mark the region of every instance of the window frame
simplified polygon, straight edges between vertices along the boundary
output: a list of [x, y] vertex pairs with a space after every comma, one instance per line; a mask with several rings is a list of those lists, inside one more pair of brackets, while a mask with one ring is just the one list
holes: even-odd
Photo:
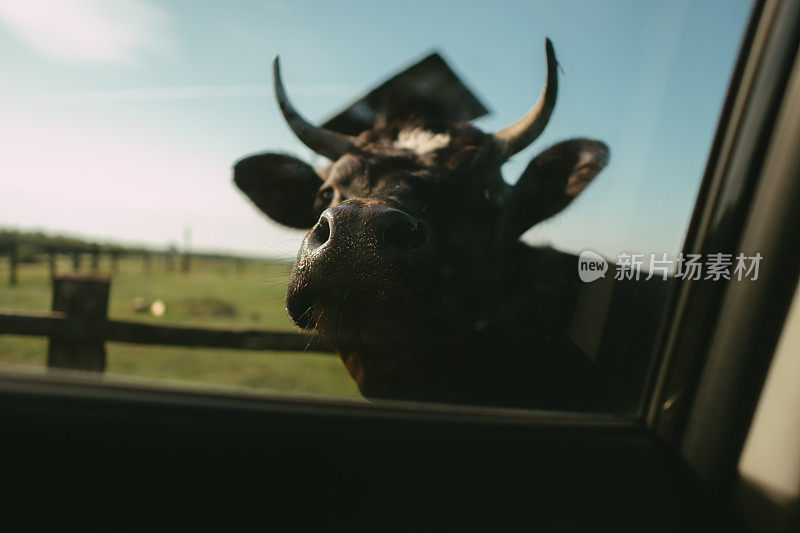
[[[790, 206], [800, 204], [800, 195], [796, 189], [797, 177], [785, 161], [787, 153], [775, 153], [779, 138], [797, 133], [781, 118], [791, 115], [800, 103], [790, 86], [798, 68], [798, 44], [800, 40], [800, 1], [765, 1], [756, 7], [729, 90], [683, 251], [687, 253], [715, 253], [760, 252], [763, 257], [758, 285], [687, 280], [673, 287], [666, 313], [673, 318], [662, 329], [657, 350], [658, 369], [652, 374], [642, 413], [646, 424], [661, 438], [681, 449], [682, 454], [709, 483], [730, 484], [735, 474], [738, 457], [797, 282], [800, 257], [791, 247], [781, 245], [797, 235], [797, 223]], [[734, 308], [741, 315], [736, 323], [724, 322]], [[736, 388], [722, 392], [719, 388], [735, 381]], [[770, 197], [768, 190], [779, 188], [783, 194]], [[702, 438], [697, 425], [702, 419], [704, 427]], [[726, 349], [721, 347], [722, 338], [728, 338]], [[721, 349], [732, 350], [727, 356], [720, 353]], [[711, 382], [717, 388], [711, 395]], [[714, 424], [722, 416], [724, 423]]]

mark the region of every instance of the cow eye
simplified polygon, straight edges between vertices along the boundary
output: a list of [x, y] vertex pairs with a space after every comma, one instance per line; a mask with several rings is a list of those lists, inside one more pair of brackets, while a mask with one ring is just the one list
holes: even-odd
[[333, 199], [334, 195], [334, 189], [329, 187], [318, 191], [317, 196], [319, 203], [325, 206], [329, 205]]

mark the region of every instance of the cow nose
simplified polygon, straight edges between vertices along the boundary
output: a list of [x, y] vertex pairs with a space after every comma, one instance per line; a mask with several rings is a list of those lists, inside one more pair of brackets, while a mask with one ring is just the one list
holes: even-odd
[[359, 206], [344, 204], [324, 210], [319, 220], [307, 237], [307, 247], [310, 252], [314, 252], [332, 241], [342, 240], [341, 244], [349, 246], [361, 244], [376, 243], [382, 248], [397, 251], [411, 251], [422, 247], [428, 242], [429, 234], [424, 223], [401, 210], [385, 206]]
[[421, 247], [427, 240], [427, 233], [424, 226], [420, 221], [401, 211], [396, 209], [390, 208], [383, 215], [379, 229], [382, 242], [392, 248], [399, 250], [412, 250]]
[[326, 209], [322, 214], [316, 225], [315, 225], [307, 238], [307, 242], [309, 251], [314, 251], [326, 244], [331, 239], [331, 229], [334, 217], [330, 209]]

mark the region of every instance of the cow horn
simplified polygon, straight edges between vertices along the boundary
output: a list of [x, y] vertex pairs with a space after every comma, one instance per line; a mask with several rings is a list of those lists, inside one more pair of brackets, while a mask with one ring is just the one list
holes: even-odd
[[333, 161], [337, 159], [355, 147], [354, 138], [313, 125], [298, 112], [292, 104], [287, 95], [281, 77], [279, 59], [277, 55], [273, 61], [273, 78], [275, 95], [284, 118], [299, 140], [315, 152]]
[[508, 158], [527, 147], [542, 133], [548, 122], [555, 105], [558, 85], [557, 74], [558, 63], [556, 59], [552, 43], [548, 37], [545, 42], [547, 62], [547, 77], [541, 93], [537, 101], [524, 117], [515, 123], [499, 131], [494, 134], [495, 142], [504, 160]]

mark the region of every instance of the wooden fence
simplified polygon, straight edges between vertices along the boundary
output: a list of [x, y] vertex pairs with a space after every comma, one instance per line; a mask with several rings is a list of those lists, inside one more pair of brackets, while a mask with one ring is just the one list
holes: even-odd
[[[93, 245], [85, 249], [77, 250], [61, 250], [54, 248], [49, 248], [39, 254], [39, 258], [45, 258], [51, 278], [58, 275], [58, 269], [59, 257], [67, 257], [70, 262], [72, 272], [78, 272], [84, 270], [86, 264], [84, 260], [88, 254], [90, 272], [95, 273], [100, 272], [101, 257], [107, 257], [108, 266], [107, 271], [118, 273], [120, 259], [124, 257], [141, 256], [143, 273], [148, 275], [154, 272], [154, 258], [161, 258], [164, 270], [171, 273], [176, 271], [176, 262], [180, 260], [180, 272], [187, 274], [191, 272], [194, 259], [204, 256], [170, 250], [156, 252], [147, 250], [130, 252], [115, 249], [105, 250], [98, 245]], [[16, 286], [19, 280], [19, 270], [21, 261], [20, 250], [20, 245], [17, 241], [13, 240], [7, 244], [7, 250], [3, 255], [7, 256], [8, 268], [8, 286]], [[221, 257], [233, 261], [233, 270], [238, 276], [246, 272], [248, 260], [241, 257]]]
[[107, 315], [110, 281], [107, 275], [74, 273], [53, 277], [52, 312], [36, 312], [0, 310], [0, 334], [10, 334], [49, 337], [47, 367], [64, 368], [103, 372], [106, 366], [105, 342], [109, 341], [126, 343], [253, 350], [331, 352], [316, 337], [296, 332], [279, 332], [249, 329], [170, 326], [108, 319]]

